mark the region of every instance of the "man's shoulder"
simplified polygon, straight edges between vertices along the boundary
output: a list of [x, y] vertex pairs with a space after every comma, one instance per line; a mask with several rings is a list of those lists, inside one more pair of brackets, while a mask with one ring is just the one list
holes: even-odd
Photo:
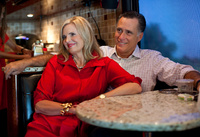
[[103, 50], [113, 50], [114, 48], [115, 47], [107, 46], [100, 46], [100, 49]]
[[110, 57], [113, 52], [114, 54], [114, 47], [108, 46], [102, 46], [99, 48], [103, 51], [103, 55], [106, 56]]
[[154, 56], [161, 55], [161, 52], [155, 50], [149, 49], [140, 49], [141, 55], [142, 56]]

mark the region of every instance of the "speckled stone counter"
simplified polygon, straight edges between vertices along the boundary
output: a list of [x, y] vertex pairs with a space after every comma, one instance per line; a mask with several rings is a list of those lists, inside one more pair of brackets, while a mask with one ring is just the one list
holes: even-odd
[[78, 105], [76, 110], [78, 118], [90, 124], [102, 127], [114, 129], [127, 130], [145, 131], [149, 132], [156, 131], [180, 131], [197, 127], [200, 127], [200, 114], [197, 110], [196, 106], [196, 102], [192, 101], [185, 101], [178, 99], [177, 95], [173, 94], [164, 94], [157, 91], [144, 92], [145, 93], [128, 96], [123, 96], [113, 97], [102, 99], [96, 99], [83, 102]]

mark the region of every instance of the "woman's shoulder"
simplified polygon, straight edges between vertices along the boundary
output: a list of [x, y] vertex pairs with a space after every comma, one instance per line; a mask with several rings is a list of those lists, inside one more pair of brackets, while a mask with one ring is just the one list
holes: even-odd
[[101, 56], [100, 61], [106, 61], [104, 62], [109, 61], [113, 60], [108, 57], [102, 57]]
[[64, 62], [64, 57], [61, 55], [55, 55], [48, 61], [52, 64], [63, 64]]
[[59, 55], [53, 55], [53, 57], [49, 60], [52, 61], [59, 61], [57, 60], [64, 61], [65, 60], [63, 55], [57, 54]]
[[59, 55], [53, 55], [53, 57], [48, 61], [52, 62], [56, 61], [58, 57], [57, 56]]
[[65, 67], [64, 57], [61, 55], [62, 56], [58, 55], [54, 55], [49, 61], [47, 64], [48, 67], [56, 69], [63, 68], [64, 65]]

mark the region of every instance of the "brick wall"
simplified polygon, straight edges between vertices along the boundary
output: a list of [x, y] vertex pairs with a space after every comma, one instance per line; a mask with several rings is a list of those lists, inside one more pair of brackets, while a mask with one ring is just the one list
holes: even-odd
[[[10, 14], [7, 17], [7, 22], [8, 28], [7, 33], [10, 37], [10, 38], [14, 40], [14, 38], [17, 34], [24, 33], [28, 33], [35, 34], [45, 43], [59, 43], [60, 29], [64, 21], [68, 18], [76, 15], [85, 17], [91, 24], [94, 29], [95, 35], [99, 40], [98, 30], [93, 19], [92, 19], [91, 15], [89, 11], [89, 7], [84, 6], [81, 4], [81, 0], [42, 0], [28, 7], [20, 10]], [[100, 4], [96, 2], [92, 4], [90, 8], [91, 12], [99, 27], [101, 35], [101, 38], [105, 41], [107, 45], [113, 46], [115, 45], [114, 36], [116, 24], [116, 18], [118, 11], [119, 13], [119, 9], [105, 9], [101, 8]], [[30, 12], [34, 12], [34, 19], [23, 18], [24, 14]], [[22, 18], [21, 21], [15, 17]]]

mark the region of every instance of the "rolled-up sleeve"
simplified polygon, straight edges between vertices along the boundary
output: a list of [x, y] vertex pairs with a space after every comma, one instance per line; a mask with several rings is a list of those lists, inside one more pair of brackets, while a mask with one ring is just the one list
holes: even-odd
[[158, 76], [158, 80], [166, 82], [169, 86], [175, 85], [177, 79], [181, 79], [184, 78], [185, 74], [191, 71], [196, 71], [192, 66], [188, 65], [186, 65], [178, 63], [171, 61], [169, 58], [163, 57], [158, 51], [156, 56], [153, 57], [155, 58], [153, 64], [154, 62], [154, 67], [153, 72], [154, 70], [154, 75]]

